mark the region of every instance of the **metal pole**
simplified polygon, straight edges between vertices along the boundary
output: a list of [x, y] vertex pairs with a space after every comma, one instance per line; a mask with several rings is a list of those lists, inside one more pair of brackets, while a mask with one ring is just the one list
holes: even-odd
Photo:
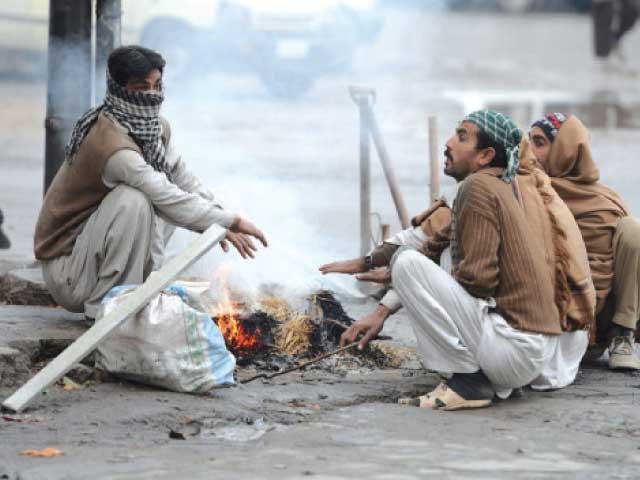
[[429, 147], [430, 173], [430, 181], [429, 185], [430, 197], [431, 204], [440, 197], [440, 181], [439, 177], [440, 171], [438, 145], [438, 131], [437, 116], [429, 116], [428, 119]]
[[96, 46], [95, 93], [96, 101], [100, 101], [104, 95], [106, 88], [106, 72], [108, 56], [115, 48], [121, 45], [121, 21], [122, 9], [121, 0], [96, 0]]
[[384, 143], [371, 105], [367, 104], [365, 107], [365, 113], [367, 117], [372, 138], [377, 150], [378, 154], [396, 209], [399, 219], [403, 229], [409, 228], [410, 224], [410, 218], [393, 169], [389, 155]]
[[372, 243], [371, 214], [371, 185], [370, 162], [370, 129], [369, 118], [366, 111], [375, 100], [375, 91], [371, 89], [352, 86], [349, 89], [349, 93], [353, 101], [358, 105], [360, 121], [360, 229], [360, 253], [363, 257], [370, 251]]
[[45, 150], [45, 165], [44, 188], [45, 193], [65, 158], [64, 149], [74, 123], [91, 105], [91, 0], [50, 0], [49, 13], [48, 77], [47, 94], [47, 108], [45, 124], [46, 135]]
[[359, 109], [360, 131], [360, 149], [359, 156], [360, 160], [359, 164], [360, 172], [360, 254], [364, 256], [370, 251], [372, 241], [371, 218], [371, 194], [370, 153], [370, 129], [369, 120], [365, 110], [375, 101], [375, 91], [371, 89], [352, 86], [349, 89], [349, 93], [352, 99], [357, 105]]
[[368, 253], [371, 247], [371, 189], [370, 156], [370, 139], [368, 119], [365, 112], [366, 108], [366, 103], [370, 100], [365, 98], [359, 101], [360, 123], [360, 255], [364, 256]]

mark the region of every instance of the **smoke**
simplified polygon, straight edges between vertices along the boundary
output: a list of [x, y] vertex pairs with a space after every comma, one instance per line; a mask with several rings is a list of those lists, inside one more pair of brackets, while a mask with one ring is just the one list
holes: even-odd
[[[324, 287], [352, 297], [363, 297], [354, 278], [339, 275], [321, 276], [317, 268], [327, 262], [356, 257], [359, 252], [359, 125], [357, 109], [347, 93], [350, 84], [398, 85], [384, 70], [384, 56], [374, 69], [367, 57], [374, 48], [397, 57], [396, 32], [387, 39], [383, 30], [354, 47], [344, 31], [322, 39], [322, 45], [344, 50], [352, 48], [346, 65], [321, 68], [308, 62], [295, 62], [288, 55], [302, 55], [304, 41], [311, 45], [320, 41], [311, 35], [298, 37], [297, 43], [282, 35], [285, 57], [271, 66], [280, 83], [275, 92], [263, 70], [264, 64], [254, 70], [245, 65], [236, 72], [223, 69], [228, 56], [207, 61], [209, 68], [195, 68], [186, 78], [172, 73], [172, 50], [162, 53], [167, 55], [166, 79], [167, 99], [165, 114], [172, 123], [173, 135], [186, 162], [206, 184], [223, 197], [225, 208], [247, 217], [265, 232], [270, 243], [269, 249], [260, 249], [255, 260], [242, 260], [235, 251], [225, 254], [218, 248], [207, 255], [187, 273], [192, 276], [210, 280], [222, 264], [230, 267], [229, 281], [235, 289], [254, 292], [275, 285], [303, 294]], [[384, 223], [392, 223], [392, 230], [400, 229], [393, 206], [374, 154], [372, 184], [374, 208]], [[415, 214], [427, 207], [425, 141], [418, 155], [425, 171], [416, 176], [407, 165], [399, 165], [400, 179], [419, 191], [418, 200], [408, 203]], [[193, 237], [188, 232], [178, 231], [169, 245], [169, 255], [184, 247]], [[388, 11], [378, 8], [367, 12], [371, 21], [383, 29]], [[202, 38], [195, 38], [191, 43], [181, 41], [180, 48], [200, 53]], [[389, 127], [393, 137], [399, 133], [391, 121], [382, 121], [382, 128]], [[304, 91], [299, 91], [301, 75], [311, 82]], [[398, 118], [398, 112], [384, 112], [391, 119]], [[178, 68], [184, 68], [184, 61], [179, 61]], [[230, 38], [216, 40], [232, 43]], [[287, 20], [281, 11], [281, 23]]]
[[[584, 77], [591, 29], [587, 18], [571, 17], [510, 16], [443, 12], [448, 1], [426, 2], [411, 0], [380, 2], [359, 18], [371, 20], [371, 29], [349, 30], [333, 8], [319, 8], [337, 2], [240, 1], [236, 4], [289, 5], [310, 11], [273, 15], [263, 12], [248, 24], [274, 30], [271, 35], [253, 38], [238, 36], [239, 29], [214, 26], [216, 15], [210, 1], [188, 0], [183, 7], [182, 2], [124, 2], [123, 43], [141, 43], [159, 50], [168, 60], [165, 72], [166, 102], [162, 112], [172, 123], [173, 137], [187, 164], [211, 189], [220, 192], [228, 209], [239, 212], [263, 229], [270, 241], [270, 248], [258, 251], [256, 260], [241, 260], [235, 252], [224, 254], [217, 249], [205, 257], [190, 273], [209, 280], [222, 262], [231, 262], [234, 282], [253, 290], [274, 282], [294, 289], [309, 289], [341, 282], [355, 294], [355, 282], [336, 276], [322, 277], [316, 272], [319, 265], [335, 260], [355, 257], [359, 252], [359, 125], [357, 109], [347, 93], [349, 85], [364, 85], [377, 89], [376, 115], [410, 214], [418, 213], [428, 206], [429, 173], [427, 119], [430, 114], [439, 115], [439, 152], [465, 110], [462, 101], [465, 92], [518, 91], [526, 82], [543, 91], [557, 85], [582, 85], [571, 80]], [[383, 222], [391, 224], [392, 233], [401, 228], [380, 167], [372, 150], [372, 206]], [[302, 34], [282, 34], [290, 25], [304, 25], [303, 16], [312, 19], [309, 25], [326, 22], [341, 26], [315, 35], [305, 25]], [[327, 64], [336, 55], [321, 55], [305, 63], [304, 59], [318, 42], [341, 53], [339, 64]], [[169, 253], [174, 253], [190, 242], [190, 233], [179, 230], [170, 244]], [[442, 176], [442, 188], [451, 200], [454, 182]], [[531, 64], [536, 57], [552, 62], [553, 70]], [[160, 12], [161, 4], [180, 12]], [[247, 19], [237, 9], [235, 22]], [[540, 33], [532, 43], [530, 28]], [[561, 49], [553, 40], [563, 37]]]
[[[187, 272], [187, 276], [213, 280], [216, 272], [224, 266], [229, 272], [228, 280], [233, 289], [254, 295], [263, 290], [273, 291], [285, 290], [291, 294], [301, 296], [317, 290], [327, 288], [352, 297], [364, 297], [351, 280], [322, 277], [317, 270], [322, 263], [345, 257], [346, 249], [342, 250], [329, 237], [323, 236], [322, 225], [303, 215], [305, 200], [289, 185], [274, 178], [262, 179], [257, 176], [248, 175], [239, 178], [235, 177], [222, 180], [224, 186], [217, 191], [225, 207], [252, 220], [265, 232], [270, 245], [266, 249], [260, 246], [255, 259], [242, 259], [232, 246], [230, 252], [224, 254], [220, 246], [208, 253]], [[193, 240], [194, 234], [181, 230], [175, 233], [169, 244], [168, 253], [175, 253]]]

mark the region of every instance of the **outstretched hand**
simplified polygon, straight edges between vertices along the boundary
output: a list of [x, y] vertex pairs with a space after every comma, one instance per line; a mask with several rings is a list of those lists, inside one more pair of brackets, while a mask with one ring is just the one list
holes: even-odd
[[366, 271], [364, 257], [360, 257], [350, 260], [341, 261], [333, 262], [328, 264], [322, 265], [319, 269], [322, 274], [334, 273], [351, 274], [362, 273]]
[[356, 278], [361, 281], [365, 281], [383, 284], [387, 283], [391, 281], [391, 270], [387, 267], [381, 267], [356, 275]]
[[361, 350], [365, 348], [371, 340], [373, 340], [379, 334], [383, 327], [386, 319], [390, 313], [389, 309], [380, 304], [377, 309], [371, 314], [367, 315], [354, 323], [341, 335], [340, 342], [340, 346], [345, 346], [359, 340], [358, 349]]
[[[262, 231], [249, 221], [243, 218], [238, 216], [228, 230], [227, 235], [225, 238], [234, 245], [234, 246], [244, 258], [250, 257], [254, 258], [253, 252], [258, 251], [251, 238], [252, 237], [260, 241], [263, 246], [267, 248], [268, 244], [265, 236]], [[222, 244], [222, 247], [226, 251], [228, 251], [228, 245]]]
[[225, 253], [230, 250], [229, 243], [233, 245], [239, 253], [244, 259], [249, 258], [255, 258], [254, 252], [258, 251], [250, 236], [245, 234], [228, 231], [225, 239], [220, 242], [221, 247]]

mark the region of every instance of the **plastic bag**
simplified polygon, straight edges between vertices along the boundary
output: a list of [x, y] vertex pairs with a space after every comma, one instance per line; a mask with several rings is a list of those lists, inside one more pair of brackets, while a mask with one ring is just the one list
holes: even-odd
[[[198, 309], [199, 303], [193, 301], [199, 297], [199, 291], [189, 292], [189, 285], [173, 284], [155, 297], [136, 315], [124, 321], [97, 349], [96, 366], [111, 373], [135, 382], [162, 387], [173, 391], [199, 393], [208, 391], [217, 386], [234, 384], [235, 357], [227, 350], [223, 336], [209, 315]], [[103, 301], [102, 315], [108, 314], [130, 294], [135, 286], [122, 286], [113, 288]]]

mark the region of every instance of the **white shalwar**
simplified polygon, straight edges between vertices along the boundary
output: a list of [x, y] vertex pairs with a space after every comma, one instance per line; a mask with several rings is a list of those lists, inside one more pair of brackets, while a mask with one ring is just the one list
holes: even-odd
[[562, 388], [569, 385], [574, 382], [578, 372], [580, 363], [588, 347], [589, 339], [588, 331], [584, 330], [570, 332], [566, 332], [559, 336], [557, 347], [549, 361], [544, 367], [540, 375], [530, 385], [533, 390], [550, 390]]
[[459, 373], [472, 373], [481, 369], [489, 379], [497, 392], [503, 392], [530, 384], [546, 371], [548, 375], [552, 372], [546, 370], [557, 351], [560, 337], [517, 330], [510, 326], [502, 316], [489, 310], [496, 305], [494, 299], [481, 299], [473, 297], [449, 274], [420, 252], [401, 248], [392, 259], [392, 279], [394, 287], [403, 305], [408, 311], [417, 340], [418, 351], [426, 368], [440, 372]]
[[[405, 229], [397, 233], [384, 242], [401, 247], [406, 247], [417, 250], [428, 240], [428, 236], [424, 232], [420, 226]], [[380, 301], [380, 303], [389, 309], [393, 314], [403, 307], [399, 298], [392, 285]]]

